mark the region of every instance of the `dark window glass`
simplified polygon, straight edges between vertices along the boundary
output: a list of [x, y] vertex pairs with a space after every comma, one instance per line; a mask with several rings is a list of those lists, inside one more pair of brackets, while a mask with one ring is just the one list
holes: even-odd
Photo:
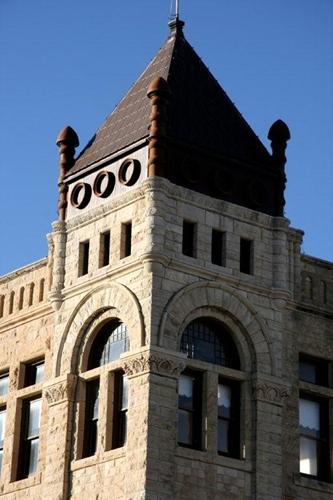
[[121, 354], [129, 350], [129, 340], [127, 328], [123, 323], [115, 322], [108, 322], [102, 327], [92, 345], [88, 362], [88, 370], [100, 366], [107, 364], [120, 358]]
[[9, 385], [9, 373], [7, 372], [3, 372], [5, 373], [0, 374], [0, 396], [3, 396], [7, 394], [8, 393]]
[[102, 233], [100, 236], [100, 254], [99, 267], [103, 267], [109, 265], [110, 255], [110, 231], [109, 231]]
[[128, 400], [128, 380], [126, 376], [121, 372], [116, 372], [114, 375], [114, 405], [113, 426], [112, 449], [118, 448], [124, 446], [126, 441], [127, 429], [127, 422]]
[[21, 444], [20, 449], [18, 473], [18, 479], [22, 479], [36, 473], [38, 461], [39, 439], [40, 420], [41, 408], [41, 399], [23, 400], [22, 415]]
[[121, 245], [121, 258], [123, 258], [131, 255], [132, 239], [132, 222], [130, 222], [122, 224]]
[[226, 329], [224, 325], [214, 320], [207, 318], [200, 318], [202, 319], [192, 321], [185, 329], [181, 339], [181, 352], [185, 353], [190, 359], [197, 359], [212, 363], [237, 369], [241, 368], [237, 349], [229, 333]]
[[221, 231], [213, 229], [212, 231], [211, 254], [211, 262], [216, 265], [223, 266], [225, 266], [225, 233]]
[[322, 480], [328, 479], [329, 471], [328, 413], [328, 401], [317, 398], [311, 398], [306, 395], [301, 395], [299, 403], [299, 419], [300, 441], [300, 473], [315, 477]]
[[241, 238], [240, 241], [240, 271], [243, 273], [248, 274], [252, 274], [253, 272], [253, 241], [247, 239]]
[[87, 274], [88, 273], [89, 265], [89, 241], [84, 241], [86, 242], [81, 242], [79, 245], [79, 265], [78, 274], [79, 276], [83, 276]]
[[183, 223], [183, 230], [182, 249], [182, 253], [185, 255], [192, 257], [196, 257], [196, 223], [184, 220]]
[[239, 387], [237, 383], [225, 380], [220, 380], [218, 386], [218, 452], [221, 454], [234, 457], [239, 459], [239, 448], [240, 444], [239, 439], [239, 435], [240, 431], [239, 426], [239, 412], [240, 406]]
[[99, 407], [99, 379], [95, 379], [97, 380], [90, 381], [86, 383], [86, 394], [85, 415], [84, 432], [83, 449], [83, 453], [82, 458], [94, 455], [96, 451], [97, 443], [98, 429]]
[[178, 443], [183, 446], [199, 449], [201, 448], [202, 418], [201, 400], [202, 398], [202, 377], [200, 373], [191, 371], [187, 371], [179, 377], [178, 394]]
[[39, 360], [35, 362], [31, 363], [25, 365], [24, 387], [26, 387], [40, 383], [44, 381], [44, 358], [43, 360]]
[[3, 455], [4, 439], [5, 435], [6, 417], [6, 408], [0, 408], [0, 473], [1, 475], [2, 467]]
[[299, 374], [300, 380], [314, 384], [328, 387], [328, 362], [325, 360], [314, 358], [304, 355], [300, 355], [299, 364]]

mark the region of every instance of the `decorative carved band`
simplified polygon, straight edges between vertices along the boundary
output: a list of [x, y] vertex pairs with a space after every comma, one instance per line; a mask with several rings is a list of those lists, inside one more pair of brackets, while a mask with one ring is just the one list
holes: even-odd
[[74, 397], [74, 393], [76, 384], [76, 377], [72, 375], [69, 375], [66, 380], [62, 380], [46, 388], [44, 391], [45, 396], [48, 403], [50, 405], [58, 404], [64, 401], [72, 401]]
[[289, 396], [289, 393], [287, 389], [271, 384], [272, 383], [259, 382], [254, 389], [253, 394], [255, 399], [275, 404], [282, 405], [285, 398]]
[[130, 376], [139, 374], [143, 372], [150, 372], [164, 375], [175, 378], [178, 378], [180, 374], [185, 368], [185, 363], [181, 361], [166, 359], [153, 354], [144, 353], [134, 358], [125, 361], [123, 367], [126, 375]]

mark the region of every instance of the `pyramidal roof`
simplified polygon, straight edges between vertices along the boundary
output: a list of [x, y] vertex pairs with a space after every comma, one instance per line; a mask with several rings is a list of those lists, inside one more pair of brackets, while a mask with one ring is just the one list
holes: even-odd
[[168, 110], [168, 136], [171, 140], [201, 148], [216, 155], [235, 159], [253, 165], [266, 163], [270, 157], [268, 152], [216, 80], [185, 38], [182, 31], [182, 24], [179, 20], [168, 38], [155, 57], [116, 108], [109, 116], [77, 158], [75, 163], [68, 173], [70, 175], [79, 171], [127, 147], [148, 136], [149, 117], [151, 110], [151, 103], [147, 96], [148, 85], [157, 77], [162, 77], [168, 82], [171, 92]]

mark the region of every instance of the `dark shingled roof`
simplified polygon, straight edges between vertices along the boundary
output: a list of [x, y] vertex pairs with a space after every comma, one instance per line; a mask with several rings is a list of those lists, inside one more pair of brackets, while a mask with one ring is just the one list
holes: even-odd
[[171, 97], [168, 112], [169, 119], [168, 136], [183, 143], [196, 146], [216, 154], [241, 160], [251, 164], [265, 164], [270, 156], [268, 152], [210, 72], [184, 37], [179, 27], [168, 39], [137, 81], [83, 150], [68, 174], [74, 173], [148, 136], [148, 128], [151, 103], [146, 94], [149, 84], [159, 75], [168, 81], [171, 91]]

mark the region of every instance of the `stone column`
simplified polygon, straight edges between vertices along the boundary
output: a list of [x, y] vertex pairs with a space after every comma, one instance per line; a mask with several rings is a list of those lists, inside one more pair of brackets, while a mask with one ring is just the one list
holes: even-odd
[[129, 430], [127, 447], [128, 463], [132, 462], [131, 473], [140, 474], [138, 478], [142, 479], [141, 472], [145, 474], [144, 490], [141, 497], [139, 490], [128, 492], [126, 498], [152, 500], [158, 498], [174, 500], [175, 458], [177, 419], [177, 388], [179, 375], [184, 368], [184, 364], [181, 360], [166, 358], [165, 354], [149, 352], [148, 351], [131, 360], [124, 366], [130, 380], [130, 394], [134, 399], [135, 403], [132, 407], [130, 416], [133, 426]]
[[44, 393], [49, 406], [47, 432], [45, 467], [43, 478], [43, 498], [51, 500], [63, 500], [68, 498], [69, 476], [69, 469], [71, 457], [71, 442], [73, 415], [73, 405], [76, 382], [76, 376], [69, 374], [69, 375], [55, 379], [44, 389]]
[[283, 487], [282, 464], [282, 434], [283, 430], [282, 423], [282, 414], [284, 398], [288, 396], [288, 390], [276, 381], [271, 379], [265, 379], [259, 378], [256, 383], [254, 390], [254, 398], [256, 402], [256, 451], [255, 472], [256, 492], [255, 496], [256, 500], [281, 500]]
[[65, 276], [66, 245], [67, 241], [66, 222], [57, 221], [52, 224], [53, 229], [52, 238], [53, 249], [52, 264], [52, 283], [51, 290], [49, 295], [51, 302], [57, 311], [61, 305], [62, 299], [62, 290], [64, 286]]

